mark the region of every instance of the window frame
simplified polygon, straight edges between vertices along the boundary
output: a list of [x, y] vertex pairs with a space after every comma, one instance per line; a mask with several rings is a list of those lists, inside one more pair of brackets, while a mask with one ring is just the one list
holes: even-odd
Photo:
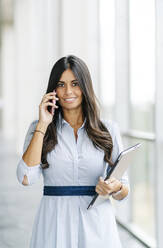
[[[162, 149], [163, 151], [163, 132], [161, 132], [163, 125], [162, 100], [163, 98], [163, 87], [162, 83], [163, 79], [163, 72], [162, 68], [163, 62], [163, 56], [161, 56], [163, 53], [163, 32], [162, 25], [160, 25], [163, 21], [163, 6], [159, 0], [156, 0], [155, 11], [156, 15], [156, 19], [155, 48], [155, 56], [156, 60], [155, 71], [156, 78], [155, 79], [155, 87], [156, 91], [155, 96], [155, 115], [154, 119], [155, 127], [154, 133], [148, 132], [143, 132], [135, 130], [131, 130], [129, 125], [130, 109], [129, 110], [130, 102], [130, 66], [129, 61], [130, 55], [129, 32], [129, 0], [124, 1], [116, 0], [115, 3], [115, 73], [115, 95], [114, 118], [119, 124], [122, 137], [126, 137], [131, 139], [136, 138], [151, 142], [154, 144], [155, 150], [156, 169], [155, 182], [155, 216], [156, 236], [156, 240], [152, 239], [146, 235], [141, 233], [140, 230], [136, 229], [134, 225], [124, 223], [119, 219], [118, 215], [116, 216], [117, 222], [121, 225], [143, 244], [147, 247], [156, 247], [156, 242], [158, 247], [163, 247], [163, 236], [161, 233], [163, 229], [163, 222], [161, 221], [163, 218], [163, 199], [160, 197], [162, 192], [163, 184], [162, 178], [163, 172], [163, 168], [162, 164], [163, 156]], [[128, 219], [130, 219], [130, 208], [132, 203], [130, 202], [130, 206], [125, 205], [123, 209], [123, 206], [120, 211], [117, 211], [120, 215], [124, 213], [129, 212]], [[100, 95], [101, 99], [103, 97]]]

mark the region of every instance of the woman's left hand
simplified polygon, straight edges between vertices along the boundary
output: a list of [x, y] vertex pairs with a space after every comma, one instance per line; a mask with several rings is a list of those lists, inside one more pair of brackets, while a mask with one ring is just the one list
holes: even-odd
[[95, 190], [99, 195], [103, 195], [104, 196], [110, 194], [114, 192], [114, 193], [120, 190], [120, 189], [122, 185], [122, 183], [120, 181], [113, 177], [110, 178], [105, 181], [104, 181], [102, 177], [99, 177], [99, 180], [97, 185], [96, 186]]

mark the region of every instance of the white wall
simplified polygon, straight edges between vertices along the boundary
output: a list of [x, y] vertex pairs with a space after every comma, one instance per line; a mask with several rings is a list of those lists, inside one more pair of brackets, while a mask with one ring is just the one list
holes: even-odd
[[15, 140], [16, 144], [16, 151], [21, 154], [25, 135], [31, 121], [38, 118], [39, 105], [47, 87], [50, 72], [53, 65], [60, 57], [70, 54], [78, 56], [86, 62], [91, 72], [95, 91], [98, 95], [98, 79], [99, 47], [98, 40], [99, 36], [98, 31], [98, 0], [68, 0], [50, 0], [46, 1], [42, 0], [35, 1], [29, 0], [16, 0], [14, 7], [14, 21], [10, 29], [2, 29], [3, 44], [2, 49], [2, 60], [3, 78], [2, 82], [4, 90], [3, 93], [4, 104], [3, 125], [3, 134], [5, 139], [9, 140]]
[[14, 50], [14, 34], [13, 29], [11, 25], [6, 25], [3, 30], [3, 35], [1, 41], [1, 55], [3, 59], [1, 62], [1, 72], [2, 90], [1, 95], [3, 96], [2, 101], [3, 116], [2, 121], [2, 126], [5, 137], [8, 139], [14, 138], [14, 131], [16, 127], [15, 124], [15, 113], [14, 109], [16, 97], [15, 99], [15, 92], [14, 71], [14, 65], [15, 61]]
[[156, 0], [156, 101], [155, 118], [156, 140], [156, 177], [155, 181], [156, 191], [155, 197], [156, 205], [155, 209], [156, 221], [156, 229], [157, 247], [159, 248], [163, 247], [163, 234], [162, 236], [163, 224], [162, 220], [163, 218], [163, 211], [162, 213], [163, 205], [162, 190], [163, 186], [163, 182], [162, 178], [163, 172], [163, 168], [162, 163], [163, 157], [162, 153], [163, 149], [163, 134], [162, 130], [163, 126], [163, 71], [162, 67], [163, 63], [163, 30], [162, 26], [163, 20], [163, 1], [159, 0]]
[[[45, 1], [16, 1], [15, 12], [15, 24], [14, 28], [15, 36], [15, 47], [17, 58], [16, 66], [15, 71], [15, 81], [17, 92], [16, 102], [17, 110], [16, 117], [17, 115], [16, 125], [19, 131], [18, 134], [17, 152], [22, 149], [22, 144], [26, 130], [33, 119], [38, 119], [38, 114], [39, 104], [41, 100], [43, 94], [45, 94], [50, 68], [53, 62], [57, 57], [58, 44], [57, 40], [54, 46], [52, 46], [50, 41], [54, 41], [54, 31], [56, 31], [56, 36], [58, 32], [58, 19], [56, 15], [56, 20], [49, 14], [54, 8], [56, 12], [58, 8], [58, 4], [52, 4], [51, 8], [48, 6], [52, 3], [46, 4], [45, 5]], [[49, 29], [50, 24], [51, 22], [51, 33]]]
[[79, 1], [73, 0], [69, 1], [65, 0], [62, 0], [61, 11], [61, 56], [72, 54], [78, 56], [86, 62], [91, 73], [95, 91], [98, 95], [98, 84], [99, 74], [98, 70], [99, 64], [99, 29], [98, 31], [99, 23], [99, 15], [98, 0], [77, 0]]

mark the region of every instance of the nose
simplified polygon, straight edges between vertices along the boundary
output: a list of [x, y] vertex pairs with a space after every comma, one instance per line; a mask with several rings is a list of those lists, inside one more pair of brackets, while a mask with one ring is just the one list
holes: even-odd
[[67, 85], [65, 88], [65, 93], [66, 95], [70, 95], [72, 93], [72, 89], [70, 85]]

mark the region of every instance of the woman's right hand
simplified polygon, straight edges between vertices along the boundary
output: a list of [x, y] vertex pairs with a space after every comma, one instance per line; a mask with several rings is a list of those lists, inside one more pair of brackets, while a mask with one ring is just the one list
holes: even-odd
[[[56, 100], [58, 100], [60, 99], [56, 97], [56, 92], [54, 91], [49, 93], [48, 93], [44, 95], [41, 102], [39, 106], [39, 122], [46, 124], [47, 126], [52, 122], [54, 113], [55, 111], [55, 109], [53, 109], [54, 108], [58, 108], [58, 107], [55, 103]], [[53, 107], [52, 109], [51, 114], [48, 110], [48, 106], [52, 106]], [[50, 102], [51, 99], [54, 102]]]

